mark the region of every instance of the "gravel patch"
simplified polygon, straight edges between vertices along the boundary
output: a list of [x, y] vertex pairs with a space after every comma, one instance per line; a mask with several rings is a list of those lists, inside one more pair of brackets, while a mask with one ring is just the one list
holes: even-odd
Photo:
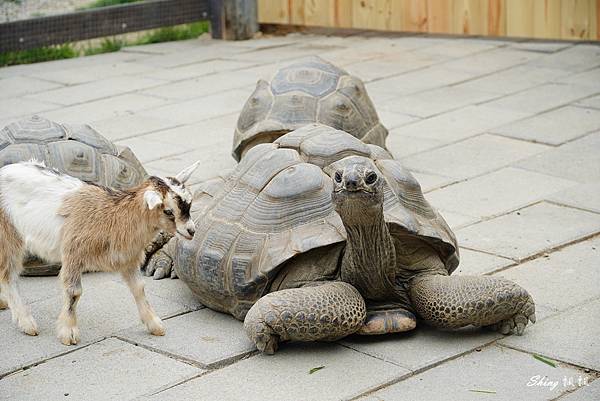
[[0, 23], [37, 17], [71, 12], [94, 2], [94, 0], [0, 0]]

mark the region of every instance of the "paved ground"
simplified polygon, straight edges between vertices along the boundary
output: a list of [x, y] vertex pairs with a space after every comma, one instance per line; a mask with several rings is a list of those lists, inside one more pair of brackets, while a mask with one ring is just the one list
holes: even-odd
[[[198, 305], [180, 280], [147, 281], [150, 301], [166, 320], [168, 332], [163, 339], [145, 334], [127, 288], [114, 276], [102, 274], [86, 274], [80, 310], [81, 345], [68, 348], [57, 343], [52, 327], [61, 302], [55, 278], [25, 278], [21, 286], [41, 327], [41, 335], [33, 339], [19, 333], [10, 322], [9, 311], [0, 311], [0, 400], [81, 399], [331, 400], [344, 399], [377, 400], [516, 400], [600, 400], [600, 286], [600, 47], [585, 44], [513, 42], [419, 37], [385, 38], [372, 35], [341, 37], [293, 36], [237, 42], [194, 41], [152, 45], [100, 56], [0, 69], [0, 127], [19, 117], [35, 113], [62, 122], [90, 122], [108, 137], [133, 149], [151, 173], [171, 173], [199, 158], [204, 166], [194, 177], [195, 183], [235, 164], [229, 154], [235, 120], [258, 77], [267, 77], [281, 65], [303, 56], [316, 54], [333, 61], [363, 78], [385, 125], [390, 129], [389, 148], [415, 172], [429, 199], [446, 217], [463, 247], [460, 274], [494, 274], [511, 278], [527, 288], [538, 303], [538, 321], [521, 337], [507, 337], [476, 331], [442, 332], [420, 327], [413, 333], [369, 339], [352, 337], [338, 343], [284, 346], [275, 357], [256, 355], [239, 322]], [[555, 368], [533, 357], [535, 353], [557, 361]]]

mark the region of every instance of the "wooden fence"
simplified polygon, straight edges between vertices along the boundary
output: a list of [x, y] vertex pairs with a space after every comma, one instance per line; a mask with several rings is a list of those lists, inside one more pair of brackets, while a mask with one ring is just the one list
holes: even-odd
[[586, 40], [598, 40], [600, 36], [600, 0], [258, 0], [258, 19], [260, 23], [384, 30], [446, 34], [520, 37], [551, 39]]

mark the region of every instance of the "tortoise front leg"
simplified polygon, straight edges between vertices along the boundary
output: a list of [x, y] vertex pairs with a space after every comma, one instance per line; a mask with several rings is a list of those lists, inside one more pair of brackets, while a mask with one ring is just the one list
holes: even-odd
[[320, 340], [333, 341], [356, 332], [363, 325], [366, 315], [365, 303], [359, 292], [352, 285], [342, 282], [326, 282], [311, 286], [283, 290], [267, 294], [255, 303], [245, 317], [244, 326], [247, 333], [259, 350], [268, 354], [272, 354], [277, 350], [279, 341], [316, 341]]
[[418, 277], [411, 282], [409, 292], [416, 311], [425, 321], [434, 326], [445, 328], [460, 328], [468, 325], [481, 326], [490, 326], [504, 334], [508, 334], [514, 331], [518, 336], [522, 334], [528, 321], [535, 322], [535, 306], [532, 298], [525, 289], [513, 282], [502, 278], [486, 276], [450, 276], [434, 275]]

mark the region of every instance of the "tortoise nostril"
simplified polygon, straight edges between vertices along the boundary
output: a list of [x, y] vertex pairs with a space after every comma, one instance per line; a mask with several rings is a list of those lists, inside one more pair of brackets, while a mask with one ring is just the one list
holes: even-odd
[[345, 182], [345, 187], [348, 189], [353, 189], [357, 188], [358, 184], [357, 180], [353, 178], [347, 178]]

